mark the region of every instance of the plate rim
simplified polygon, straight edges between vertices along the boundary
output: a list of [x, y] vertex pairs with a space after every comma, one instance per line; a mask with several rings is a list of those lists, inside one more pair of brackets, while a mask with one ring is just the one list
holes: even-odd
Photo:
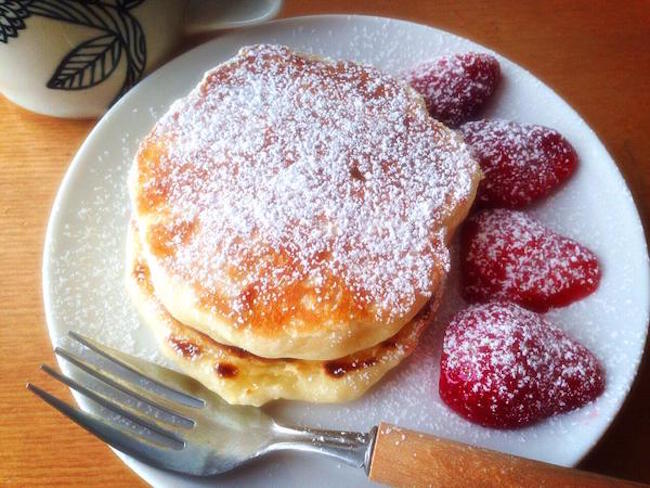
[[[191, 56], [207, 44], [218, 43], [224, 38], [232, 34], [267, 26], [312, 21], [329, 21], [344, 20], [353, 22], [360, 21], [389, 21], [437, 31], [445, 36], [450, 36], [473, 43], [482, 49], [496, 54], [529, 75], [543, 87], [553, 93], [580, 121], [602, 147], [610, 162], [621, 181], [635, 211], [636, 222], [640, 229], [646, 257], [645, 266], [646, 287], [650, 290], [650, 261], [646, 228], [640, 214], [637, 201], [619, 167], [606, 146], [598, 135], [577, 110], [570, 104], [554, 89], [528, 69], [493, 49], [472, 39], [438, 27], [404, 18], [365, 14], [314, 14], [281, 18], [254, 25], [226, 31], [223, 35], [212, 38], [170, 59], [150, 73], [99, 118], [86, 136], [68, 165], [60, 182], [48, 216], [43, 248], [41, 272], [43, 307], [50, 342], [53, 347], [59, 342], [55, 332], [54, 310], [50, 291], [51, 277], [52, 255], [49, 251], [61, 225], [63, 201], [68, 193], [76, 173], [83, 163], [92, 141], [96, 135], [124, 105], [137, 96], [143, 85], [147, 86], [163, 68], [181, 58]], [[617, 403], [615, 412], [603, 430], [589, 443], [589, 447], [572, 463], [566, 465], [575, 467], [583, 461], [620, 420], [620, 412], [629, 401], [630, 393], [638, 383], [639, 372], [650, 333], [650, 295], [646, 302], [646, 325], [638, 354], [634, 361], [634, 373], [627, 387], [625, 394]], [[146, 482], [151, 478], [141, 467], [153, 469], [109, 446], [127, 466]], [[57, 356], [57, 361], [61, 367], [62, 362]], [[161, 471], [169, 477], [169, 472]]]

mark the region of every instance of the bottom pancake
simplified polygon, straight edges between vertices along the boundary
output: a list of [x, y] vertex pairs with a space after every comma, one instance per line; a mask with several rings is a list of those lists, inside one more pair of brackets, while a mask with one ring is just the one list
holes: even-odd
[[408, 323], [393, 337], [375, 346], [335, 360], [268, 359], [257, 356], [235, 347], [221, 344], [173, 318], [162, 305], [156, 296], [150, 277], [149, 269], [142, 254], [136, 231], [131, 224], [129, 231], [127, 254], [127, 287], [140, 315], [154, 333], [163, 354], [185, 373], [199, 381], [230, 403], [259, 406], [274, 399], [286, 399], [325, 403], [349, 401], [359, 397], [388, 372], [411, 354], [417, 344], [419, 337], [432, 320], [439, 301], [439, 295], [435, 297]]

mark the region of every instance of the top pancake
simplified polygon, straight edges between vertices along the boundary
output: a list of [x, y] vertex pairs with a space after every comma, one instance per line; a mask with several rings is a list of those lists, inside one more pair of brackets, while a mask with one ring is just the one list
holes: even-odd
[[188, 96], [175, 102], [140, 145], [129, 182], [134, 211], [155, 290], [166, 309], [179, 321], [192, 326], [219, 342], [236, 346], [260, 356], [272, 358], [333, 359], [370, 347], [390, 337], [411, 320], [441, 285], [449, 267], [448, 239], [468, 212], [481, 174], [466, 145], [454, 132], [429, 117], [422, 98], [405, 84], [368, 66], [301, 55], [281, 46], [261, 45], [242, 49], [234, 58], [210, 71]]

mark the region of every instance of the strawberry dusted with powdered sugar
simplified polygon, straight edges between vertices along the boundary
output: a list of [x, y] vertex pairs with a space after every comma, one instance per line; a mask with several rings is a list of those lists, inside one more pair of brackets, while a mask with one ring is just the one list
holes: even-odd
[[500, 78], [500, 66], [495, 57], [484, 53], [469, 53], [442, 56], [430, 61], [419, 64], [408, 71], [404, 76], [407, 82], [424, 97], [428, 109], [432, 117], [452, 127], [456, 127], [474, 116], [491, 96], [495, 90]]
[[484, 174], [477, 196], [477, 202], [480, 206], [489, 207], [521, 208], [548, 195], [571, 176], [576, 171], [578, 159], [576, 152], [569, 142], [555, 130], [538, 125], [525, 125], [503, 120], [480, 120], [465, 123], [460, 128], [466, 142], [471, 146]]
[[524, 213], [502, 209], [482, 211], [472, 216], [465, 225], [463, 232], [462, 266], [463, 274], [463, 291], [465, 298], [471, 301], [505, 300], [514, 302], [532, 310], [543, 312], [553, 307], [562, 307], [595, 291], [599, 284], [601, 273], [597, 257], [588, 249], [573, 240], [555, 233]]
[[443, 345], [439, 391], [442, 400], [457, 413], [471, 421], [488, 427], [503, 428], [523, 427], [552, 415], [574, 410], [597, 398], [604, 390], [604, 373], [599, 361], [588, 349], [545, 320], [542, 316], [513, 304], [492, 302], [488, 304], [476, 305], [457, 313], [446, 329]]

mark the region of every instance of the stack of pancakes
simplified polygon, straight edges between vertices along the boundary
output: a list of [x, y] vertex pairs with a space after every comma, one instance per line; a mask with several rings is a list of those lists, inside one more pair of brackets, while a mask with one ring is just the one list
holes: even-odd
[[429, 117], [422, 98], [405, 84], [368, 66], [298, 54], [283, 46], [261, 45], [242, 49], [235, 57], [211, 70], [188, 96], [175, 102], [140, 145], [129, 180], [133, 214], [128, 243], [128, 286], [138, 310], [157, 336], [163, 352], [183, 370], [232, 403], [259, 405], [278, 398], [334, 403], [358, 397], [411, 353], [436, 310], [450, 264], [447, 243], [472, 204], [481, 174], [466, 145], [454, 132]]

